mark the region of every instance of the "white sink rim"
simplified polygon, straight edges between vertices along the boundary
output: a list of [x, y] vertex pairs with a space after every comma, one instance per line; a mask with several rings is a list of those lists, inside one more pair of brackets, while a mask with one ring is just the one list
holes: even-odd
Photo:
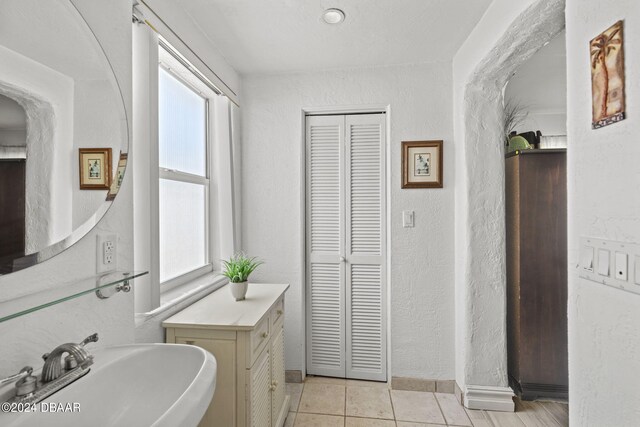
[[[97, 368], [101, 368], [99, 360], [101, 354], [112, 350], [117, 350], [129, 348], [133, 350], [141, 348], [146, 348], [155, 347], [162, 348], [166, 346], [185, 348], [202, 354], [203, 360], [198, 372], [189, 385], [183, 392], [179, 399], [174, 402], [152, 425], [154, 427], [170, 427], [186, 425], [187, 420], [197, 418], [194, 426], [198, 424], [200, 420], [204, 415], [212, 399], [215, 389], [217, 374], [217, 365], [216, 360], [212, 354], [202, 348], [190, 345], [178, 344], [149, 343], [147, 344], [130, 344], [111, 346], [97, 350], [94, 355], [94, 366], [98, 365]], [[213, 381], [209, 381], [212, 377]]]
[[[70, 412], [53, 415], [42, 412], [22, 413], [0, 413], [0, 425], [14, 427], [40, 425], [54, 426], [85, 426], [90, 416], [92, 426], [121, 426], [123, 421], [129, 425], [149, 425], [154, 427], [197, 426], [208, 408], [214, 393], [217, 374], [217, 364], [213, 355], [202, 348], [190, 345], [152, 343], [109, 346], [89, 352], [94, 355], [94, 362], [89, 373], [45, 399], [42, 403], [61, 402], [80, 402], [80, 414]], [[147, 359], [149, 352], [161, 351], [166, 348], [170, 351], [166, 362], [175, 364], [184, 356], [188, 368], [184, 374], [175, 371], [164, 377], [164, 383], [154, 383], [152, 378], [161, 378], [163, 372], [170, 372], [172, 366], [162, 366], [162, 353], [159, 358]], [[122, 375], [129, 379], [141, 367], [142, 377], [130, 379], [139, 381], [130, 388], [127, 395], [127, 384], [123, 384]], [[152, 400], [158, 395], [153, 392], [166, 390], [170, 384], [178, 384], [167, 394], [163, 394], [159, 400]], [[109, 369], [119, 365], [124, 366], [113, 378], [109, 378]], [[92, 382], [98, 385], [91, 396]], [[115, 399], [110, 399], [105, 393], [117, 395]], [[153, 403], [145, 406], [144, 397]], [[145, 360], [152, 360], [151, 364], [144, 364]], [[139, 378], [148, 378], [142, 383]], [[158, 366], [165, 370], [158, 371]], [[175, 366], [179, 371], [181, 366]]]

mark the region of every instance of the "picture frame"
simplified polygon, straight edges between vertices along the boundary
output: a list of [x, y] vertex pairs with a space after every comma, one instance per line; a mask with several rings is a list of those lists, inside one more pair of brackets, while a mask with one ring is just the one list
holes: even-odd
[[120, 152], [120, 155], [116, 171], [106, 199], [107, 201], [114, 200], [121, 186], [127, 164], [128, 158], [128, 154]]
[[85, 190], [109, 190], [111, 183], [111, 148], [79, 148], [79, 167], [80, 189]]
[[443, 188], [443, 140], [428, 140], [426, 141], [402, 141], [402, 189], [421, 188]]
[[598, 129], [618, 122], [626, 118], [625, 91], [624, 37], [623, 28], [623, 21], [618, 21], [600, 34], [590, 41], [591, 82], [592, 90], [592, 129]]

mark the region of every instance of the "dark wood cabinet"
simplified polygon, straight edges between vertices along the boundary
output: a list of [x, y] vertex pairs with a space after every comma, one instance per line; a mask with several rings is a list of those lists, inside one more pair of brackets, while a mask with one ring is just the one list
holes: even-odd
[[23, 159], [15, 160], [0, 159], [0, 274], [12, 272], [13, 267], [12, 263], [14, 259], [25, 255], [25, 217], [26, 161]]
[[508, 154], [506, 158], [506, 215], [508, 367], [511, 386], [520, 397], [526, 400], [542, 397], [557, 398], [568, 398], [567, 309], [567, 217], [566, 150], [526, 150]]

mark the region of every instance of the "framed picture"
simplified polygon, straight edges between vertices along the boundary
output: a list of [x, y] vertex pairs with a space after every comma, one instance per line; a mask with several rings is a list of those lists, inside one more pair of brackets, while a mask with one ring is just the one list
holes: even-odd
[[111, 148], [80, 148], [79, 153], [80, 189], [92, 189], [96, 190], [109, 189], [111, 182]]
[[108, 192], [106, 200], [113, 200], [119, 191], [121, 186], [125, 171], [127, 163], [128, 155], [127, 153], [120, 153], [120, 156], [114, 179]]
[[623, 34], [623, 21], [619, 21], [590, 41], [591, 76], [592, 84], [592, 128], [597, 129], [620, 121], [625, 119], [625, 80]]
[[434, 140], [432, 141], [402, 141], [402, 188], [443, 188], [443, 140]]

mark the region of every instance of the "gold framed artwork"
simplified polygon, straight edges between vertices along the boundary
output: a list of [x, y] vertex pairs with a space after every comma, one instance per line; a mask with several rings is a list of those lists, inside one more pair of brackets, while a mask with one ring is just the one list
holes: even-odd
[[120, 152], [120, 155], [118, 165], [116, 170], [114, 179], [108, 192], [106, 200], [113, 200], [119, 191], [121, 186], [128, 159], [128, 154]]
[[592, 84], [592, 128], [597, 129], [620, 121], [625, 119], [625, 82], [623, 32], [623, 21], [619, 21], [590, 41], [591, 74]]
[[443, 140], [431, 140], [429, 141], [402, 141], [402, 188], [443, 188]]
[[109, 189], [111, 182], [111, 148], [79, 148], [79, 155], [80, 189], [87, 189], [96, 190]]

